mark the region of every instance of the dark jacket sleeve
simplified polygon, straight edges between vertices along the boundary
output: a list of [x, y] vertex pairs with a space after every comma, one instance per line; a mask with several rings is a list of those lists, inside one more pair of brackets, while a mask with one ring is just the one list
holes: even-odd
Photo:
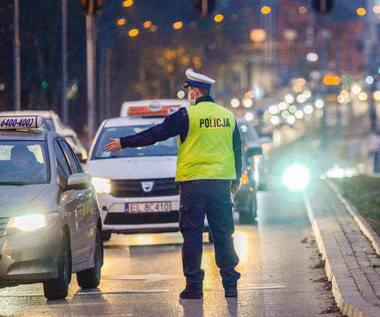
[[180, 108], [179, 110], [169, 116], [160, 124], [158, 124], [148, 129], [134, 135], [122, 137], [120, 139], [121, 144], [122, 148], [131, 147], [138, 147], [151, 145], [157, 142], [166, 140], [177, 135], [180, 135], [182, 141], [182, 138], [186, 138], [188, 131], [189, 124], [187, 112], [185, 108]]
[[239, 184], [242, 173], [242, 145], [240, 131], [237, 123], [235, 119], [235, 129], [233, 133], [233, 148], [235, 159], [236, 180], [236, 183]]

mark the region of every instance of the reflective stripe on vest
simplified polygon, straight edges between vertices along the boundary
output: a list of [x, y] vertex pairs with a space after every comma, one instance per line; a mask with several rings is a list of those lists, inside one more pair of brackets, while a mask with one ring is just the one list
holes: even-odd
[[187, 107], [189, 122], [189, 129], [187, 137], [182, 144], [178, 138], [179, 151], [178, 153], [177, 164], [176, 181], [183, 181], [203, 179], [236, 179], [234, 151], [233, 153], [233, 134], [235, 127], [235, 119], [233, 114], [228, 110], [212, 102], [200, 102], [195, 106]]

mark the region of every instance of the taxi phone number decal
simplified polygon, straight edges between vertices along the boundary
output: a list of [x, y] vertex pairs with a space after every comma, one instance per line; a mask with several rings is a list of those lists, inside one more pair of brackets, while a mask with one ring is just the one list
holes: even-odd
[[17, 119], [5, 119], [7, 118], [3, 119], [0, 125], [2, 127], [32, 127], [35, 119], [33, 118], [24, 118], [19, 120]]

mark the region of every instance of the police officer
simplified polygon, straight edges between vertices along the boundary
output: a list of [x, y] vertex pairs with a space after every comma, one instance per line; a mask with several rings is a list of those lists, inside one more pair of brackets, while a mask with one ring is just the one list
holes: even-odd
[[182, 250], [183, 271], [186, 278], [186, 287], [180, 294], [181, 298], [203, 298], [202, 284], [204, 277], [204, 272], [201, 268], [202, 250], [202, 242], [204, 227], [204, 219], [206, 215], [214, 242], [216, 263], [220, 270], [226, 297], [237, 297], [237, 282], [241, 275], [235, 269], [239, 260], [234, 248], [233, 240], [234, 224], [232, 210], [231, 191], [233, 194], [239, 189], [241, 173], [241, 142], [240, 133], [234, 115], [228, 110], [216, 104], [209, 94], [211, 86], [216, 81], [204, 75], [196, 73], [189, 68], [186, 72], [187, 80], [183, 87], [188, 89], [188, 98], [193, 106], [181, 109], [166, 118], [164, 122], [137, 134], [116, 139], [110, 139], [111, 143], [105, 145], [105, 150], [113, 152], [128, 147], [138, 147], [150, 145], [174, 136], [179, 136], [179, 149], [177, 161], [176, 181], [179, 185], [180, 195], [179, 226], [184, 239]]

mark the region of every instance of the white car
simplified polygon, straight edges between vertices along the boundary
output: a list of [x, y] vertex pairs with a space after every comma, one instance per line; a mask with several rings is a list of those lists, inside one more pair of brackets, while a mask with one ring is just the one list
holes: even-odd
[[165, 117], [183, 106], [188, 106], [188, 101], [176, 100], [148, 100], [137, 102], [129, 102], [124, 104], [122, 110], [123, 117], [105, 120], [99, 128], [89, 154], [85, 170], [93, 176], [93, 183], [97, 192], [101, 211], [102, 225], [102, 236], [104, 240], [109, 240], [112, 233], [150, 233], [179, 231], [179, 191], [175, 180], [176, 165], [178, 148], [176, 137], [146, 147], [128, 148], [113, 153], [104, 151], [104, 146], [108, 143], [110, 138], [119, 138], [123, 136], [135, 134], [163, 121]]
[[76, 133], [72, 128], [68, 126], [64, 126], [63, 130], [62, 131], [62, 135], [70, 145], [74, 151], [81, 163], [85, 163], [87, 159], [87, 152], [86, 150], [80, 141]]

